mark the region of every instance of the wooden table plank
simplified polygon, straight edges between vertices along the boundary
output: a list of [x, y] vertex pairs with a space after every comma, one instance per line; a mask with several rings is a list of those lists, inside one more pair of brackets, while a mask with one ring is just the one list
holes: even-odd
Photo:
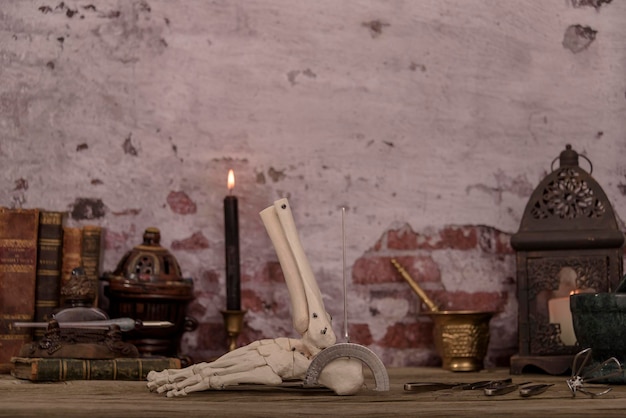
[[[508, 369], [489, 370], [478, 373], [455, 373], [433, 368], [401, 368], [389, 370], [391, 391], [387, 392], [364, 390], [353, 396], [337, 396], [329, 392], [315, 389], [275, 388], [260, 386], [248, 386], [230, 390], [198, 392], [182, 398], [169, 398], [149, 391], [144, 382], [113, 381], [74, 381], [50, 383], [35, 383], [15, 379], [7, 375], [0, 375], [0, 416], [21, 417], [43, 416], [50, 417], [166, 417], [179, 416], [192, 417], [209, 416], [232, 417], [320, 416], [335, 417], [400, 417], [404, 416], [445, 417], [504, 417], [540, 416], [561, 417], [625, 416], [626, 408], [626, 386], [616, 384], [608, 395], [593, 399], [581, 394], [573, 398], [565, 382], [568, 376], [530, 375], [509, 376]], [[514, 382], [555, 383], [548, 391], [536, 397], [522, 398], [517, 391], [499, 397], [487, 397], [480, 391], [447, 390], [427, 393], [413, 393], [404, 390], [404, 383], [419, 381], [469, 382], [512, 377]], [[373, 379], [367, 382], [373, 387]]]

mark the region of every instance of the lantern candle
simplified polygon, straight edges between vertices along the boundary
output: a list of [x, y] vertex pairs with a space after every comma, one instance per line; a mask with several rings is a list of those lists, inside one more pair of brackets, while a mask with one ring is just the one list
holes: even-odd
[[239, 238], [238, 215], [238, 202], [236, 197], [232, 194], [235, 184], [234, 172], [231, 168], [228, 173], [227, 185], [229, 193], [224, 200], [225, 240], [226, 283], [227, 310], [241, 310], [240, 291]]
[[572, 346], [576, 345], [577, 340], [574, 329], [572, 315], [570, 308], [570, 296], [553, 298], [548, 301], [549, 321], [551, 323], [560, 325], [560, 338], [563, 345]]

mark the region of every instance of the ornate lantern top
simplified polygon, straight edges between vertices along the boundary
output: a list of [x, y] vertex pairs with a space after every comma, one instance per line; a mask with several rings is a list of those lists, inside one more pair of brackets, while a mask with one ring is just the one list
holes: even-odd
[[512, 236], [511, 245], [517, 250], [567, 249], [578, 248], [618, 248], [624, 243], [624, 234], [619, 230], [613, 209], [605, 193], [596, 181], [592, 178], [590, 173], [579, 167], [579, 157], [586, 158], [591, 168], [591, 162], [583, 155], [579, 154], [568, 144], [558, 157], [560, 166], [545, 177], [532, 194], [525, 209], [518, 233]]

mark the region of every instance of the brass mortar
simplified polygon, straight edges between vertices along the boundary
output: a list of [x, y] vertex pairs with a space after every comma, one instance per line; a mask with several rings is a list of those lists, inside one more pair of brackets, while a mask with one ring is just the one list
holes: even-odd
[[466, 311], [437, 311], [435, 312], [426, 312], [433, 320], [434, 324], [433, 331], [433, 336], [436, 350], [442, 361], [442, 368], [451, 371], [478, 371], [484, 368], [483, 362], [487, 352], [490, 334], [489, 329], [489, 324], [494, 312]]
[[411, 277], [408, 272], [393, 258], [391, 262], [405, 280], [428, 307], [430, 311], [424, 313], [432, 318], [434, 324], [433, 333], [435, 348], [442, 361], [442, 368], [451, 371], [477, 371], [482, 370], [484, 366], [483, 362], [487, 352], [490, 334], [489, 329], [489, 323], [495, 312], [471, 311], [440, 311], [437, 306]]

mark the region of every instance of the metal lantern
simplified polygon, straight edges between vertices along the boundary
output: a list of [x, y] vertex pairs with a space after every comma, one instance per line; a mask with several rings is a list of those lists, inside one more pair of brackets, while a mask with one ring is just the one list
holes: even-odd
[[[519, 353], [511, 358], [511, 374], [521, 374], [525, 366], [534, 366], [550, 374], [561, 374], [566, 372], [571, 365], [574, 354], [580, 350], [573, 331], [569, 300], [571, 294], [583, 292], [606, 292], [616, 288], [622, 276], [622, 267], [624, 235], [619, 229], [613, 209], [601, 187], [591, 176], [592, 169], [591, 162], [567, 145], [558, 158], [560, 166], [545, 177], [533, 192], [526, 206], [519, 230], [511, 239], [511, 245], [516, 251], [517, 270]], [[591, 169], [588, 173], [579, 166], [579, 156], [587, 160]]]
[[183, 278], [176, 258], [166, 249], [160, 245], [160, 231], [156, 228], [149, 228], [145, 230], [142, 244], [135, 247], [122, 258], [114, 272], [105, 275], [104, 280], [109, 283], [105, 288], [105, 293], [109, 299], [109, 314], [111, 318], [128, 317], [142, 321], [167, 321], [172, 323], [172, 327], [158, 328], [140, 328], [124, 334], [124, 339], [136, 346], [142, 356], [161, 356], [180, 357], [188, 363], [192, 360], [184, 356], [180, 356], [178, 352], [182, 333], [195, 329], [196, 321], [185, 314], [187, 304], [193, 299], [193, 280]]

